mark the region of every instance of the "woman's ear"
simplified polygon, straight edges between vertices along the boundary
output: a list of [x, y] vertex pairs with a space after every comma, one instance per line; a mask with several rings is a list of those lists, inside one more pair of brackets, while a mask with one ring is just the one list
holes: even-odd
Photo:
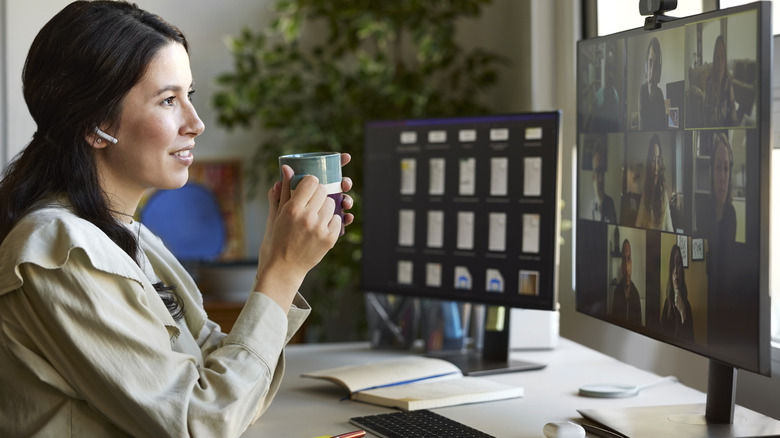
[[103, 148], [111, 144], [116, 144], [119, 140], [108, 134], [97, 127], [95, 127], [93, 132], [87, 135], [86, 141], [94, 147], [97, 148]]

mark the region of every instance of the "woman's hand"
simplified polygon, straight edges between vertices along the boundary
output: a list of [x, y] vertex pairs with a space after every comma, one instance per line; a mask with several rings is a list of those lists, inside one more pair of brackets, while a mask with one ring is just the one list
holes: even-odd
[[[343, 209], [345, 210], [344, 215], [344, 225], [346, 226], [350, 225], [354, 221], [354, 216], [350, 213], [345, 212], [352, 208], [354, 204], [353, 199], [346, 192], [350, 191], [352, 187], [352, 180], [348, 177], [344, 177], [342, 180], [342, 190], [344, 193], [342, 204]], [[342, 167], [348, 164], [351, 160], [351, 156], [347, 153], [341, 153], [341, 163]]]
[[[269, 207], [269, 215], [264, 238], [261, 246], [255, 290], [269, 295], [287, 312], [305, 276], [335, 244], [341, 229], [341, 219], [334, 214], [335, 206], [333, 199], [328, 197], [324, 188], [314, 176], [307, 176], [302, 179], [294, 191], [290, 191], [290, 180], [293, 174], [292, 169], [286, 165], [282, 167], [283, 180], [276, 183], [268, 193]], [[353, 199], [345, 194], [342, 204], [345, 211], [353, 206]], [[351, 189], [352, 183], [348, 177], [342, 180], [342, 188], [345, 192]], [[350, 225], [354, 219], [352, 214], [344, 213], [344, 225]], [[350, 161], [349, 154], [342, 154], [342, 166]]]

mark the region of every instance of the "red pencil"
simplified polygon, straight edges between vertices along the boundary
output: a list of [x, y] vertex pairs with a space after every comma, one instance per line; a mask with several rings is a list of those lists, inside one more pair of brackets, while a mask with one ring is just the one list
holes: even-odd
[[365, 436], [366, 432], [363, 430], [359, 430], [351, 432], [350, 432], [334, 436], [331, 438], [361, 438]]

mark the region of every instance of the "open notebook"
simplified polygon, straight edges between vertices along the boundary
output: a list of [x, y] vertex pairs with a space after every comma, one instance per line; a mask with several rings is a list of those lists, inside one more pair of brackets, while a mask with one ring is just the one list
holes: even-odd
[[305, 377], [329, 380], [348, 390], [350, 399], [383, 406], [409, 410], [430, 409], [439, 407], [523, 397], [523, 388], [499, 383], [483, 377], [475, 377], [463, 376], [459, 368], [446, 360], [416, 356], [346, 366], [301, 374]]

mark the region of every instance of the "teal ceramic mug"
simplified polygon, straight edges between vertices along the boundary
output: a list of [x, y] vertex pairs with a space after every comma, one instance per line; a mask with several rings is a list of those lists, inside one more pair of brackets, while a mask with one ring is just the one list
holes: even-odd
[[333, 198], [336, 204], [335, 213], [342, 219], [342, 227], [340, 235], [344, 235], [343, 212], [342, 203], [343, 199], [342, 186], [341, 159], [341, 154], [337, 152], [313, 152], [309, 153], [301, 153], [285, 155], [279, 157], [280, 174], [281, 176], [281, 166], [286, 164], [291, 167], [294, 172], [291, 182], [291, 189], [295, 190], [299, 182], [307, 175], [315, 175], [319, 180], [320, 184], [325, 186], [329, 197]]

